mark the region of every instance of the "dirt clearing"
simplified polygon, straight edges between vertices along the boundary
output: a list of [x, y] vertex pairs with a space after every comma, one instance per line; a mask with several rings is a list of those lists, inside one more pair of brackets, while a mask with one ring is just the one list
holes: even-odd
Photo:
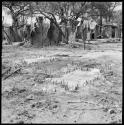
[[2, 123], [122, 123], [122, 43], [102, 43], [94, 45], [92, 44], [87, 45], [87, 50], [83, 50], [83, 47], [77, 48], [72, 48], [68, 46], [57, 46], [41, 48], [31, 48], [3, 46], [2, 53]]

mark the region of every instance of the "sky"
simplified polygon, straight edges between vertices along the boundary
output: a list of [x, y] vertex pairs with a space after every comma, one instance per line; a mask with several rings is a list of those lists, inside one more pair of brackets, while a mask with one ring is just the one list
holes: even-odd
[[115, 11], [122, 10], [122, 5], [118, 6], [114, 9]]
[[12, 18], [11, 14], [7, 12], [11, 11], [10, 10], [6, 8], [2, 7], [2, 18], [4, 18], [3, 21], [3, 25], [6, 26], [12, 26], [13, 21]]

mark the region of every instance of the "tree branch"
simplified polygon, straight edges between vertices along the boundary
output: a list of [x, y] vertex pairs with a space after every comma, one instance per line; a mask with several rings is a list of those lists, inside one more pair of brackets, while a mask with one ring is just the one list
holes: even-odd
[[30, 9], [29, 8], [24, 10], [22, 9], [15, 13], [15, 16], [19, 16], [17, 15], [21, 14], [26, 11]]
[[53, 22], [57, 27], [62, 34], [65, 39], [65, 36], [58, 24], [56, 20], [54, 15], [52, 13], [53, 19], [48, 16], [45, 14], [44, 13], [52, 14], [49, 12], [42, 12], [39, 8], [38, 6], [39, 13], [40, 12], [42, 14], [51, 21], [52, 19], [53, 21]]

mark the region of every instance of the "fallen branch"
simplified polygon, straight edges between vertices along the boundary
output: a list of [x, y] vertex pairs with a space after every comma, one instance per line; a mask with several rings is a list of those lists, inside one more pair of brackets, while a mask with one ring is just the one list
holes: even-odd
[[[39, 73], [34, 73], [33, 74], [38, 74], [40, 75], [41, 74], [48, 76], [52, 76], [50, 77], [54, 76], [46, 73], [41, 73], [43, 72]], [[20, 73], [23, 74], [27, 74], [22, 72]], [[32, 73], [27, 73], [31, 75]]]
[[84, 101], [79, 101], [75, 102], [66, 102], [69, 103], [86, 103], [96, 105], [96, 104], [90, 102]]
[[97, 108], [85, 108], [81, 109], [75, 108], [69, 108], [69, 110], [97, 110], [110, 108], [121, 108], [119, 107], [101, 107]]
[[10, 42], [12, 43], [12, 41], [6, 31], [3, 29], [3, 30], [5, 33]]
[[79, 115], [78, 119], [75, 121], [79, 121], [81, 117], [81, 115], [85, 112], [82, 111]]
[[8, 75], [4, 77], [4, 80], [8, 78], [13, 75], [13, 74], [18, 72], [18, 70], [19, 72], [21, 68], [19, 68], [17, 69]]
[[10, 71], [11, 67], [7, 68], [2, 74], [3, 77], [4, 75], [5, 74]]

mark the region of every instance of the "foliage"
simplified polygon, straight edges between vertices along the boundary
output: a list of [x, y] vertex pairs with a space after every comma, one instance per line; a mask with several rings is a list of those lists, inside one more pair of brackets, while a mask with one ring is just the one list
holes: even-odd
[[118, 2], [91, 2], [90, 9], [91, 7], [90, 12], [91, 16], [97, 16], [95, 17], [103, 16], [101, 17], [106, 18], [106, 21], [108, 21], [107, 19], [108, 17], [110, 22], [110, 18], [114, 17], [113, 16], [113, 12], [116, 6], [120, 5], [120, 3]]
[[10, 9], [13, 16], [13, 18], [17, 18], [21, 15], [27, 15], [27, 16], [37, 12], [39, 13], [38, 6], [42, 12], [51, 13], [55, 15], [58, 15], [60, 19], [64, 17], [64, 18], [69, 19], [67, 18], [76, 19], [81, 16], [86, 12], [88, 12], [91, 17], [97, 17], [97, 18], [101, 15], [105, 18], [107, 19], [107, 17], [112, 18], [113, 16], [113, 11], [116, 6], [120, 5], [120, 2], [25, 2], [21, 1], [23, 2], [2, 2], [2, 5]]
[[[102, 27], [102, 19], [105, 18], [106, 20], [106, 22], [113, 20], [113, 17], [119, 17], [119, 19], [121, 22], [121, 16], [120, 18], [118, 13], [114, 15], [114, 8], [119, 5], [120, 5], [120, 2], [37, 2], [25, 2], [21, 1], [17, 2], [9, 1], [11, 2], [6, 1], [2, 2], [2, 6], [9, 8], [12, 15], [13, 21], [13, 27], [17, 28], [16, 27], [20, 28], [20, 27], [25, 25], [25, 23], [26, 17], [31, 16], [36, 13], [39, 13], [43, 15], [47, 18], [51, 20], [52, 18], [53, 23], [58, 27], [60, 31], [63, 35], [64, 37], [64, 34], [61, 30], [55, 17], [56, 15], [62, 20], [70, 21], [70, 23], [75, 22], [78, 18], [79, 17], [83, 17], [86, 12], [88, 13], [89, 17], [91, 17], [96, 20], [100, 19], [100, 23], [99, 23]], [[114, 21], [119, 23], [119, 21]], [[21, 21], [19, 20], [22, 19]]]
[[114, 23], [115, 23], [119, 24], [117, 25], [122, 24], [122, 10], [120, 10], [113, 13], [113, 18], [112, 18]]

